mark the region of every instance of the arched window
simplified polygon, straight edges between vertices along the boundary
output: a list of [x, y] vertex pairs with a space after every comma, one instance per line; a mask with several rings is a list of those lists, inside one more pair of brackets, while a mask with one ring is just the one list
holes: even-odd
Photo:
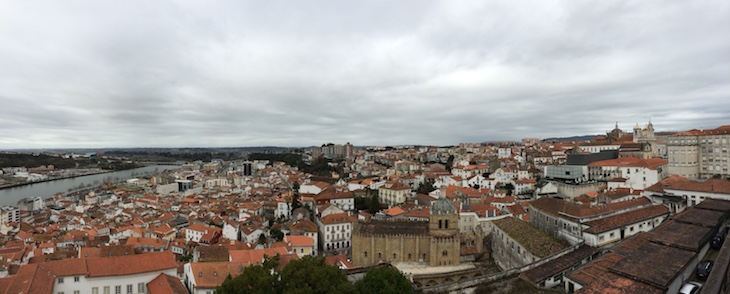
[[379, 251], [378, 255], [378, 259], [381, 259], [382, 257], [381, 253]]
[[364, 251], [364, 257], [367, 257], [367, 251]]
[[408, 256], [408, 260], [412, 259], [411, 258], [411, 254], [409, 252]]
[[425, 253], [421, 256], [423, 256], [422, 258], [425, 262], [426, 258], [426, 254]]
[[443, 228], [442, 227], [442, 220], [439, 220], [439, 229]]
[[448, 254], [448, 253], [445, 249], [442, 253], [443, 256], [447, 256]]
[[393, 253], [393, 260], [396, 260], [397, 258], [397, 257], [396, 253]]
[[448, 229], [448, 220], [445, 220], [445, 229]]

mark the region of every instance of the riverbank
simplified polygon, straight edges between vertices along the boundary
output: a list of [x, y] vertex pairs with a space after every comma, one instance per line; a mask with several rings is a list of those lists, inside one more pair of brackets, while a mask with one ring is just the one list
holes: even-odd
[[130, 178], [146, 176], [167, 170], [172, 170], [180, 167], [175, 165], [157, 165], [124, 170], [109, 171], [109, 170], [99, 173], [69, 177], [61, 179], [48, 180], [26, 183], [19, 185], [6, 186], [0, 190], [0, 206], [5, 205], [14, 205], [21, 199], [30, 197], [31, 198], [39, 197], [44, 198], [50, 197], [58, 193], [65, 193], [76, 190], [82, 187], [87, 187], [89, 188], [101, 186], [104, 182], [120, 182]]
[[113, 172], [115, 172], [115, 170], [102, 170], [98, 172], [85, 173], [81, 174], [77, 174], [70, 176], [59, 177], [55, 178], [51, 178], [43, 180], [27, 182], [19, 183], [15, 183], [7, 185], [0, 185], [0, 190], [8, 188], [20, 187], [22, 186], [41, 183], [54, 181], [58, 180], [71, 179], [79, 177], [86, 176], [102, 174]]

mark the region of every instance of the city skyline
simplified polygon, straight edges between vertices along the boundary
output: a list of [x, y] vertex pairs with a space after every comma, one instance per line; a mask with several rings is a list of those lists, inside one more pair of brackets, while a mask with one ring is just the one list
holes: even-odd
[[629, 133], [637, 122], [642, 128], [651, 119], [657, 132], [719, 127], [730, 123], [730, 36], [724, 28], [730, 19], [730, 4], [722, 1], [577, 3], [564, 1], [536, 2], [529, 9], [507, 2], [334, 2], [271, 3], [222, 1], [213, 3], [143, 2], [105, 3], [86, 1], [70, 3], [1, 1], [0, 18], [0, 125], [0, 150], [54, 148], [206, 147], [266, 146], [301, 147], [350, 142], [357, 146], [412, 145], [447, 146], [463, 142], [516, 141], [524, 137], [542, 138], [602, 134], [616, 124]]

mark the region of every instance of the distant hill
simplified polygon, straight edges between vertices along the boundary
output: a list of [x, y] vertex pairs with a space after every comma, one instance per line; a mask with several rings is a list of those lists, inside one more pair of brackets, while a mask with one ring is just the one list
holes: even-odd
[[553, 140], [558, 141], [589, 141], [594, 137], [599, 136], [601, 135], [582, 135], [582, 136], [562, 137], [557, 137], [542, 139], [542, 141], [549, 141]]

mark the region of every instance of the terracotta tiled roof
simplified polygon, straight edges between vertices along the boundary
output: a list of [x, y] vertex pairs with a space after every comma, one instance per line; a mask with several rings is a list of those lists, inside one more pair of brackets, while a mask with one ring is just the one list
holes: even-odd
[[396, 206], [386, 210], [385, 214], [389, 216], [397, 216], [403, 214], [405, 211], [401, 208], [398, 206]]
[[585, 217], [598, 215], [636, 206], [642, 206], [650, 204], [652, 201], [645, 197], [631, 200], [615, 202], [613, 203], [594, 206], [582, 205], [573, 203], [555, 198], [544, 197], [533, 201], [529, 203], [532, 207], [549, 214], [556, 216], [563, 214], [575, 217]]
[[428, 206], [421, 206], [423, 207], [418, 207], [411, 210], [404, 215], [408, 217], [421, 218], [429, 218], [430, 214], [430, 207]]
[[241, 274], [248, 264], [237, 262], [199, 262], [195, 263], [191, 263], [190, 265], [192, 272], [192, 276], [198, 288], [215, 288], [223, 283], [229, 274], [233, 278], [234, 278]]
[[91, 277], [130, 275], [173, 268], [177, 268], [174, 257], [171, 251], [159, 253], [153, 253], [123, 257], [66, 259], [59, 261], [30, 264], [22, 266], [8, 287], [6, 293], [46, 293], [50, 294], [53, 289], [56, 277], [61, 277], [85, 275]]
[[412, 189], [408, 186], [401, 183], [397, 181], [390, 181], [381, 187], [381, 189], [398, 190], [409, 190]]
[[291, 247], [299, 247], [314, 246], [314, 240], [312, 237], [306, 236], [285, 236], [286, 241], [290, 244]]
[[318, 194], [314, 197], [316, 200], [322, 200], [341, 199], [347, 199], [354, 198], [354, 196], [353, 192], [338, 192], [334, 189], [327, 189], [329, 190], [325, 190]]
[[669, 215], [669, 209], [663, 205], [654, 205], [651, 206], [603, 218], [585, 223], [586, 225], [591, 226], [583, 232], [594, 234], [603, 232], [641, 221], [656, 217], [662, 215]]
[[236, 262], [240, 262], [246, 265], [261, 263], [265, 255], [269, 257], [272, 257], [278, 254], [281, 255], [289, 254], [288, 253], [285, 248], [266, 248], [264, 249], [242, 250], [233, 250], [229, 251], [230, 260]]
[[532, 283], [537, 284], [579, 263], [582, 260], [593, 254], [597, 251], [595, 248], [584, 244], [571, 252], [565, 255], [533, 268], [523, 272], [519, 275]]
[[645, 189], [648, 191], [663, 193], [667, 190], [673, 190], [688, 191], [703, 192], [721, 194], [730, 194], [730, 181], [719, 179], [708, 179], [707, 181], [703, 182], [694, 181], [677, 175], [672, 175]]
[[6, 293], [46, 293], [51, 294], [54, 286], [55, 277], [46, 270], [42, 268], [37, 264], [30, 264], [21, 266], [19, 270], [8, 287]]
[[146, 284], [147, 288], [149, 294], [189, 294], [185, 287], [177, 277], [170, 276], [163, 273], [148, 283]]
[[598, 161], [588, 164], [589, 167], [611, 166], [626, 167], [645, 167], [651, 169], [655, 169], [659, 167], [668, 163], [666, 160], [659, 158], [642, 159], [634, 157], [620, 157], [620, 158]]
[[695, 136], [718, 135], [723, 135], [730, 134], [730, 125], [724, 125], [726, 126], [721, 126], [715, 129], [707, 130], [700, 130], [694, 129], [687, 131], [676, 133], [672, 136]]
[[316, 224], [310, 220], [308, 219], [302, 219], [290, 227], [291, 232], [292, 231], [297, 231], [314, 232], [318, 232], [318, 228]]
[[338, 213], [334, 214], [330, 214], [319, 219], [322, 224], [331, 224], [344, 223], [348, 223], [346, 222], [352, 223], [356, 221], [356, 218], [352, 216], [349, 216], [348, 213]]
[[205, 225], [197, 223], [193, 223], [195, 224], [190, 224], [186, 229], [200, 232], [204, 232], [209, 229]]
[[87, 259], [88, 276], [92, 277], [125, 275], [155, 271], [168, 269], [177, 267], [173, 253], [169, 251], [140, 254], [131, 256], [115, 257], [110, 257], [95, 259]]
[[355, 266], [348, 261], [347, 260], [347, 256], [343, 254], [338, 254], [340, 255], [334, 255], [326, 256], [325, 259], [325, 264], [338, 267], [342, 266], [346, 268], [347, 269], [356, 268], [356, 266]]

